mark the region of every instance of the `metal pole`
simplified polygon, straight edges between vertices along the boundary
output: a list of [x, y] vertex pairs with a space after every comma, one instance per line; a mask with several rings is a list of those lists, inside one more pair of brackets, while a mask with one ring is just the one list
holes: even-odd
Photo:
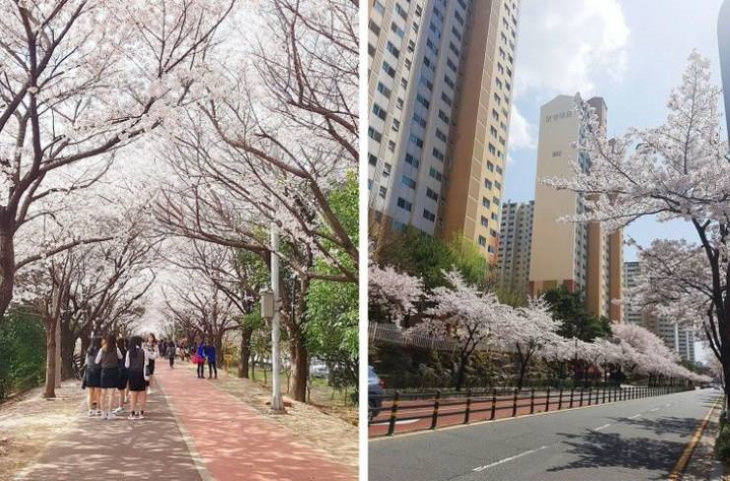
[[272, 394], [271, 409], [275, 412], [283, 412], [284, 408], [281, 394], [280, 363], [280, 297], [279, 274], [279, 259], [278, 255], [279, 245], [279, 241], [278, 228], [273, 221], [271, 227], [271, 283], [274, 300], [274, 311], [272, 319]]

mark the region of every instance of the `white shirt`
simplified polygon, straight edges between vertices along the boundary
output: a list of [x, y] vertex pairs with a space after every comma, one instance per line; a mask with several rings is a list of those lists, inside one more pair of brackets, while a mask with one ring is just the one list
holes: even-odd
[[159, 356], [159, 350], [157, 345], [150, 345], [149, 343], [145, 343], [144, 345], [143, 343], [143, 349], [146, 353], [149, 360], [153, 360], [158, 358]]

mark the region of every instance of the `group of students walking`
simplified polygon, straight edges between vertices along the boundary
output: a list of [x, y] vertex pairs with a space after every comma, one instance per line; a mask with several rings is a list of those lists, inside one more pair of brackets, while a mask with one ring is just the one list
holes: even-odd
[[[88, 390], [88, 416], [99, 416], [104, 420], [111, 420], [124, 413], [124, 404], [129, 400], [130, 407], [129, 420], [144, 419], [147, 396], [150, 392], [149, 387], [155, 371], [155, 360], [161, 356], [159, 346], [154, 334], [149, 334], [146, 341], [140, 336], [133, 336], [128, 339], [116, 339], [112, 334], [104, 337], [94, 337], [86, 353], [85, 368], [82, 387]], [[167, 351], [172, 351], [173, 364], [175, 353], [175, 345], [171, 343], [165, 346]], [[169, 358], [166, 351], [161, 354]]]

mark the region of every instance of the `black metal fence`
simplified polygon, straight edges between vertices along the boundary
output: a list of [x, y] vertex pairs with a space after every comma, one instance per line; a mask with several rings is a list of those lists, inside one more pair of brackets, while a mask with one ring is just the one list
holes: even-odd
[[575, 408], [669, 394], [695, 389], [687, 386], [628, 386], [622, 387], [551, 389], [536, 392], [535, 388], [527, 390], [493, 390], [489, 392], [472, 392], [438, 391], [413, 393], [402, 393], [397, 391], [392, 394], [380, 396], [371, 396], [369, 411], [369, 426], [387, 426], [387, 430], [384, 434], [390, 436], [396, 434], [397, 422], [410, 422], [418, 424], [408, 430], [437, 429], [440, 420], [448, 418], [442, 425], [468, 424], [473, 421], [481, 421]]

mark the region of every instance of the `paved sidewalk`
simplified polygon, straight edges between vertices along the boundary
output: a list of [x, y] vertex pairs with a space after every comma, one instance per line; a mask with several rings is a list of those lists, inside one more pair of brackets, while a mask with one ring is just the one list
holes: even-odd
[[356, 470], [330, 459], [327, 454], [310, 445], [292, 440], [293, 435], [285, 428], [269, 420], [241, 401], [216, 387], [214, 381], [197, 379], [194, 373], [187, 369], [169, 369], [160, 367], [156, 376], [171, 404], [175, 414], [202, 461], [204, 476], [219, 481], [321, 481], [354, 481], [358, 478]]
[[98, 418], [88, 418], [81, 405], [75, 426], [58, 440], [51, 441], [35, 462], [11, 479], [15, 481], [145, 481], [149, 480], [164, 481], [202, 481], [169, 406], [157, 389], [150, 397], [147, 406], [148, 418], [132, 422], [123, 417], [112, 421], [103, 421]]

